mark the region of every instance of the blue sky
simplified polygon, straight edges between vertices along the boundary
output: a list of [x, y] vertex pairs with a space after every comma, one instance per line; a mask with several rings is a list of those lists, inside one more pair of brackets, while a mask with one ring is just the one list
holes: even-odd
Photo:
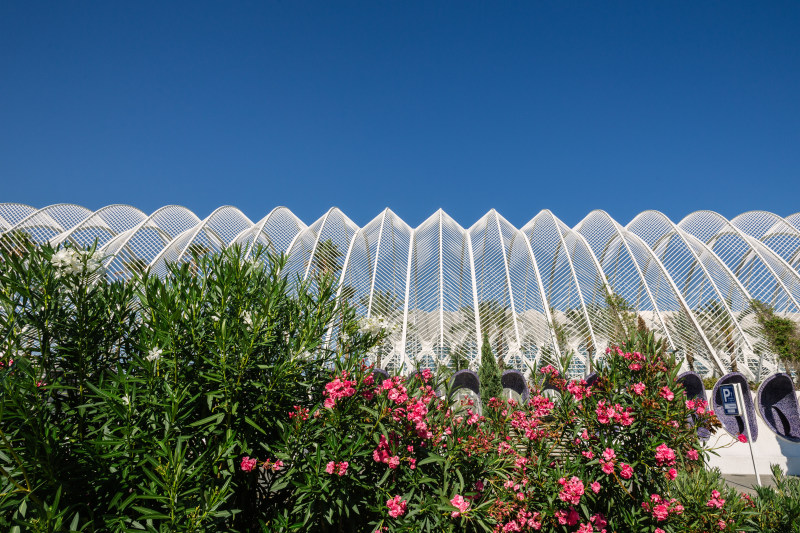
[[800, 2], [251, 2], [0, 2], [0, 201], [42, 205], [71, 201], [94, 209], [112, 203], [129, 203], [149, 212], [170, 202], [185, 205], [202, 217], [221, 204], [237, 205], [254, 221], [283, 204], [309, 224], [335, 204], [362, 226], [388, 206], [414, 227], [440, 207], [466, 227], [493, 207], [519, 227], [546, 207], [572, 226], [592, 209], [603, 208], [623, 224], [644, 209], [659, 209], [675, 220], [696, 209], [712, 209], [728, 217], [755, 208], [786, 215], [800, 211]]

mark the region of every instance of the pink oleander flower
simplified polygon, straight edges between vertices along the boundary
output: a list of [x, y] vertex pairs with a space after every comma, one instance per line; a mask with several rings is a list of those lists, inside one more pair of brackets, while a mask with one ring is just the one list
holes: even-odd
[[642, 395], [645, 389], [646, 388], [644, 383], [640, 382], [636, 383], [632, 387], [633, 392], [637, 395]]
[[284, 465], [283, 461], [281, 460], [276, 460], [271, 466], [271, 470], [274, 471], [279, 471]]
[[654, 533], [666, 533], [665, 530], [664, 530], [660, 528], [656, 528], [654, 531]]
[[671, 468], [667, 471], [666, 475], [667, 479], [672, 480], [676, 479], [677, 475], [677, 471], [675, 468]]
[[349, 466], [349, 462], [345, 461], [338, 463], [337, 468], [337, 474], [340, 476], [344, 476], [347, 472], [347, 470]]
[[591, 491], [592, 490], [596, 495], [601, 489], [601, 484], [598, 482], [596, 481], [590, 484]]
[[399, 456], [393, 456], [389, 458], [387, 462], [388, 466], [392, 469], [396, 469], [399, 465], [400, 464], [400, 460]]
[[674, 451], [665, 444], [660, 444], [656, 449], [655, 458], [658, 465], [661, 466], [665, 465], [668, 466], [673, 466], [676, 461], [676, 456]]
[[333, 474], [335, 469], [335, 463], [332, 461], [331, 461], [327, 464], [326, 468], [326, 472], [329, 474]]
[[607, 461], [611, 461], [616, 458], [616, 454], [614, 450], [610, 448], [606, 448], [603, 453], [603, 458]]
[[625, 479], [630, 479], [633, 475], [633, 469], [630, 465], [623, 463], [621, 463], [620, 472], [620, 476]]
[[664, 386], [660, 391], [659, 394], [662, 398], [664, 398], [668, 401], [672, 401], [674, 398], [674, 394], [668, 387]]
[[579, 515], [575, 509], [571, 507], [568, 511], [564, 510], [555, 511], [554, 515], [557, 519], [560, 524], [565, 525], [573, 526], [577, 523], [579, 519]]
[[632, 363], [629, 365], [629, 369], [633, 371], [637, 371], [641, 370], [642, 366], [640, 363]]
[[578, 528], [575, 533], [592, 533], [594, 532], [594, 528], [592, 524], [587, 522], [588, 523], [582, 523]]
[[590, 522], [596, 527], [602, 531], [606, 531], [604, 529], [607, 525], [607, 521], [605, 516], [601, 513], [597, 513], [590, 518]]
[[689, 449], [686, 453], [687, 458], [695, 461], [699, 459], [699, 455], [697, 450], [693, 449]]
[[389, 510], [389, 515], [393, 518], [397, 518], [403, 515], [406, 511], [407, 506], [407, 502], [398, 495], [391, 499], [387, 500], [386, 504]]
[[727, 525], [727, 524], [724, 520], [720, 519], [719, 519], [717, 524], [720, 530], [722, 530], [726, 529]]
[[716, 490], [712, 490], [711, 495], [712, 496], [709, 500], [706, 505], [709, 507], [721, 509], [724, 505], [726, 500], [719, 497], [721, 496], [720, 492]]
[[574, 505], [578, 505], [585, 490], [583, 482], [577, 476], [572, 476], [570, 480], [562, 478], [558, 481], [563, 487], [559, 494], [559, 498], [563, 501]]
[[253, 458], [251, 459], [248, 455], [242, 458], [240, 466], [241, 470], [245, 472], [250, 472], [256, 467], [257, 463], [257, 459]]
[[653, 508], [652, 514], [654, 518], [658, 521], [662, 521], [666, 520], [669, 514], [669, 506], [665, 503], [660, 503]]
[[737, 437], [738, 440], [743, 443], [747, 443], [747, 437], [743, 434], [739, 434]]
[[463, 498], [463, 496], [456, 494], [450, 501], [451, 504], [459, 510], [451, 512], [451, 517], [455, 518], [461, 516], [461, 514], [466, 512], [470, 505], [470, 503]]
[[614, 463], [609, 461], [607, 462], [601, 459], [600, 462], [602, 471], [606, 474], [611, 475], [614, 471]]
[[346, 379], [347, 375], [345, 372], [341, 378], [337, 377], [326, 385], [323, 394], [326, 398], [323, 404], [325, 408], [333, 408], [338, 400], [344, 398], [352, 396], [355, 394], [355, 381]]

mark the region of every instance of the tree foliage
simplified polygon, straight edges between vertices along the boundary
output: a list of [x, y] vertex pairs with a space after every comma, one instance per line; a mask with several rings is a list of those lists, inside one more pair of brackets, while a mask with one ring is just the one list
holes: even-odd
[[482, 398], [486, 401], [491, 398], [501, 398], [503, 390], [500, 369], [494, 356], [489, 342], [488, 335], [484, 332], [481, 350], [481, 363], [479, 367], [478, 374], [480, 385], [480, 393]]

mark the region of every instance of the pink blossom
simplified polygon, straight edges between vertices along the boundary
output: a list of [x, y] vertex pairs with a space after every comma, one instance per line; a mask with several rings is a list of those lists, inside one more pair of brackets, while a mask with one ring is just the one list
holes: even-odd
[[572, 526], [576, 524], [579, 520], [579, 516], [575, 509], [571, 507], [569, 511], [563, 510], [556, 511], [554, 514], [560, 524]]
[[607, 526], [607, 521], [605, 516], [601, 513], [597, 513], [590, 518], [590, 522], [594, 523], [594, 526], [602, 530]]
[[727, 526], [727, 524], [724, 520], [720, 519], [719, 519], [717, 524], [720, 530], [724, 530]]
[[275, 462], [271, 464], [270, 469], [273, 471], [278, 471], [282, 468], [284, 464], [282, 460], [276, 460]]
[[660, 391], [659, 394], [662, 398], [664, 398], [668, 401], [672, 401], [674, 398], [674, 394], [668, 387], [664, 386]]
[[615, 457], [616, 459], [616, 454], [614, 450], [610, 448], [606, 448], [603, 453], [603, 458], [607, 461], [612, 461]]
[[669, 508], [666, 503], [662, 503], [655, 506], [652, 513], [654, 518], [658, 521], [662, 521], [666, 520], [669, 514]]
[[463, 496], [456, 494], [450, 501], [451, 504], [459, 510], [451, 512], [451, 517], [455, 518], [458, 517], [468, 509], [471, 504], [463, 498]]
[[620, 474], [621, 477], [625, 479], [629, 479], [631, 478], [633, 474], [633, 470], [631, 466], [627, 464], [623, 463], [621, 463]]
[[670, 480], [674, 480], [677, 476], [677, 470], [674, 468], [670, 468], [666, 474], [666, 477]]
[[721, 509], [724, 505], [726, 500], [719, 497], [721, 496], [720, 492], [716, 490], [712, 490], [711, 495], [712, 496], [709, 500], [706, 505], [709, 507]]
[[743, 443], [747, 443], [747, 437], [743, 434], [739, 434], [737, 437], [738, 440]]
[[601, 484], [598, 482], [596, 481], [590, 484], [591, 491], [592, 490], [596, 495], [601, 489]]
[[637, 371], [641, 370], [642, 366], [640, 363], [632, 363], [629, 365], [629, 369], [633, 371]]
[[253, 458], [252, 459], [248, 456], [243, 457], [241, 462], [240, 467], [242, 471], [248, 472], [252, 471], [255, 467], [257, 463], [257, 459]]
[[402, 515], [406, 512], [407, 502], [398, 495], [393, 498], [388, 500], [387, 500], [386, 504], [389, 510], [389, 514], [392, 518], [396, 518]]
[[337, 468], [337, 474], [340, 476], [344, 476], [347, 472], [347, 470], [349, 466], [349, 462], [345, 461], [338, 463]]
[[687, 458], [691, 460], [698, 460], [699, 456], [698, 451], [694, 449], [689, 449], [686, 453]]
[[388, 466], [392, 469], [396, 469], [399, 465], [400, 461], [399, 457], [395, 455], [395, 456], [390, 457], [387, 462]]
[[331, 461], [327, 464], [326, 468], [326, 472], [329, 474], [334, 474], [335, 464], [333, 461]]
[[603, 460], [600, 460], [601, 468], [604, 473], [609, 475], [613, 473], [614, 471], [614, 465], [611, 461], [607, 462]]
[[642, 395], [645, 389], [645, 384], [641, 382], [634, 384], [632, 387], [633, 392], [637, 395]]
[[580, 525], [576, 531], [576, 533], [592, 533], [594, 532], [594, 528], [592, 524], [590, 523], [584, 523]]
[[676, 456], [674, 451], [665, 444], [660, 444], [656, 449], [655, 459], [658, 465], [674, 466], [676, 460]]
[[559, 497], [562, 501], [576, 505], [580, 504], [580, 500], [585, 491], [583, 482], [577, 476], [572, 476], [570, 480], [566, 480], [565, 478], [561, 478], [559, 481], [563, 488], [559, 493]]
[[[355, 390], [354, 385], [357, 383], [353, 380], [341, 379], [337, 377], [326, 385], [323, 394], [326, 398], [324, 402], [324, 408], [333, 408], [338, 400], [355, 394]], [[348, 374], [344, 373], [341, 378], [346, 378]]]

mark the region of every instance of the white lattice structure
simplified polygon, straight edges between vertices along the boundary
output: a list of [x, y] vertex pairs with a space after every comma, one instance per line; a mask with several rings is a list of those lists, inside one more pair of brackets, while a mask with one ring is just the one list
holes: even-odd
[[734, 359], [742, 372], [764, 376], [779, 369], [760, 335], [748, 303], [753, 298], [770, 304], [782, 315], [800, 319], [800, 213], [784, 218], [768, 212], [751, 211], [729, 220], [714, 212], [696, 211], [676, 224], [662, 213], [646, 210], [623, 227], [603, 211], [593, 211], [572, 229], [546, 209], [518, 229], [493, 209], [467, 230], [441, 210], [413, 229], [388, 208], [361, 229], [336, 207], [308, 226], [285, 207], [280, 206], [255, 223], [233, 206], [222, 206], [203, 220], [181, 206], [166, 206], [149, 215], [128, 205], [111, 205], [93, 212], [74, 204], [59, 204], [39, 209], [19, 204], [0, 204], [0, 232], [5, 246], [12, 246], [25, 233], [33, 242], [87, 246], [95, 242], [106, 256], [106, 269], [111, 278], [127, 278], [146, 268], [163, 276], [168, 262], [190, 261], [193, 253], [213, 252], [238, 242], [250, 253], [258, 244], [289, 255], [287, 273], [307, 279], [316, 268], [334, 272], [340, 277], [339, 296], [355, 305], [362, 316], [382, 316], [395, 326], [380, 353], [382, 367], [448, 364], [454, 350], [477, 366], [483, 333], [508, 366], [524, 370], [534, 361], [553, 360], [566, 349], [576, 353], [576, 370], [586, 370], [588, 359], [600, 357], [619, 321], [607, 303], [610, 296], [620, 297], [677, 352], [692, 356], [700, 373], [725, 373]]

